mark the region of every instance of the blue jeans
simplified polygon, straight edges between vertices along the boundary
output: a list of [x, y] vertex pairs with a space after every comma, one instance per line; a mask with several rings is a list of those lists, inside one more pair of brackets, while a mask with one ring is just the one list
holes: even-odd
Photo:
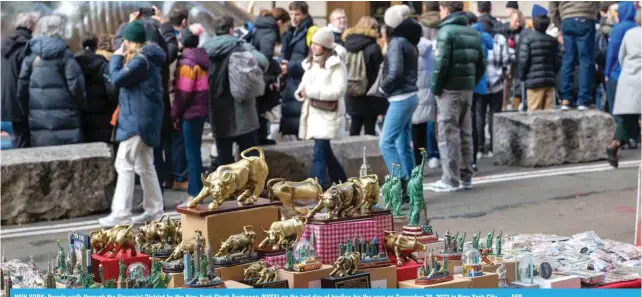
[[336, 158], [333, 152], [330, 144], [330, 140], [324, 139], [314, 139], [314, 148], [313, 165], [311, 171], [311, 177], [316, 178], [322, 186], [326, 185], [326, 168], [332, 182], [338, 182], [340, 181], [345, 182], [347, 179], [345, 172], [341, 165]]
[[194, 197], [198, 195], [203, 186], [201, 179], [202, 169], [201, 147], [203, 128], [207, 117], [203, 117], [194, 119], [183, 120], [182, 125], [182, 129], [184, 140], [188, 174], [188, 178], [189, 182], [187, 192], [189, 196]]
[[439, 153], [438, 146], [435, 129], [436, 127], [436, 122], [432, 121], [429, 121], [427, 125], [427, 155], [428, 159], [435, 158], [439, 159], [440, 158]]
[[592, 95], [592, 86], [594, 82], [595, 68], [595, 36], [596, 32], [595, 25], [595, 21], [582, 18], [567, 18], [562, 21], [562, 30], [564, 45], [564, 52], [562, 64], [562, 78], [561, 95], [563, 100], [569, 100], [571, 105], [575, 105], [573, 94], [573, 87], [575, 78], [574, 71], [579, 59], [577, 105], [583, 105], [587, 106], [593, 104]]
[[412, 115], [417, 107], [418, 101], [417, 95], [413, 95], [402, 101], [395, 101], [389, 102], [389, 106], [385, 116], [382, 133], [379, 143], [380, 149], [389, 172], [392, 173], [392, 164], [401, 164], [401, 177], [408, 179], [415, 164], [412, 148]]
[[605, 84], [601, 83], [599, 84], [598, 84], [596, 89], [595, 92], [595, 103], [598, 110], [603, 111], [602, 106], [602, 94], [605, 90], [604, 89], [604, 85]]
[[178, 130], [171, 131], [172, 161], [172, 176], [174, 181], [179, 182], [183, 182], [187, 180], [188, 176], [188, 172], [186, 157], [186, 152], [185, 143], [182, 131]]

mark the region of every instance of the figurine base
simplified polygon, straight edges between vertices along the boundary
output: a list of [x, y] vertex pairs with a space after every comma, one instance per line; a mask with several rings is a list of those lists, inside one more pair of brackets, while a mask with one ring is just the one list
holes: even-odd
[[371, 268], [383, 267], [392, 265], [392, 264], [389, 259], [385, 258], [383, 259], [373, 260], [367, 261], [369, 260], [361, 260], [357, 266], [358, 270], [361, 270]]
[[371, 214], [363, 214], [355, 215], [351, 217], [335, 218], [326, 219], [324, 214], [319, 214], [314, 217], [308, 220], [307, 224], [320, 225], [330, 224], [332, 223], [348, 221], [356, 221], [368, 219], [373, 217], [373, 215]]
[[420, 285], [430, 285], [444, 282], [451, 281], [454, 279], [453, 275], [449, 274], [444, 276], [438, 277], [424, 278], [420, 278], [415, 280], [415, 284]]
[[284, 255], [285, 255], [285, 251], [279, 250], [275, 251], [271, 250], [263, 250], [257, 249], [258, 254], [260, 258], [271, 257], [278, 257]]
[[257, 284], [255, 279], [254, 282], [251, 284], [245, 281], [240, 282], [248, 285], [251, 286], [256, 289], [275, 289], [282, 288], [286, 289], [290, 287], [287, 280], [276, 280], [276, 281]]
[[166, 273], [176, 273], [183, 272], [184, 270], [184, 266], [183, 261], [177, 263], [175, 262], [167, 262], [162, 264], [162, 271]]
[[219, 206], [219, 208], [215, 210], [210, 210], [207, 206], [207, 204], [201, 204], [196, 206], [192, 208], [188, 207], [177, 207], [177, 212], [183, 214], [202, 217], [206, 217], [214, 214], [230, 212], [261, 207], [272, 206], [280, 206], [283, 204], [279, 201], [271, 201], [265, 198], [259, 198], [258, 201], [253, 204], [247, 205], [241, 205], [235, 200], [227, 200]]
[[301, 272], [282, 270], [280, 270], [278, 278], [281, 280], [287, 280], [290, 288], [309, 288], [320, 287], [318, 283], [321, 277], [327, 277], [333, 269], [333, 267], [329, 265], [322, 265], [320, 269]]
[[173, 249], [169, 251], [159, 251], [151, 253], [152, 257], [162, 259], [166, 259], [173, 253]]
[[416, 237], [418, 242], [424, 244], [432, 243], [438, 241], [438, 237], [437, 235], [433, 233], [429, 234], [428, 233], [424, 233], [422, 228], [419, 226], [403, 226], [402, 232], [403, 236]]
[[228, 257], [216, 257], [212, 258], [212, 262], [214, 267], [227, 267], [239, 265], [258, 261], [260, 257], [257, 252], [253, 252], [248, 254], [242, 254], [240, 253], [231, 255]]
[[359, 271], [352, 275], [341, 277], [321, 277], [321, 288], [333, 288], [337, 289], [358, 288], [371, 288], [371, 284], [370, 275], [368, 272], [363, 272]]
[[218, 280], [220, 281], [204, 284], [197, 284], [199, 283], [193, 284], [186, 284], [185, 283], [184, 288], [201, 289], [209, 289], [222, 288], [226, 288], [226, 287], [225, 283], [221, 280]]
[[151, 271], [151, 262], [149, 256], [138, 252], [136, 256], [132, 256], [128, 253], [120, 253], [110, 259], [107, 254], [102, 256], [94, 253], [91, 258], [93, 278], [95, 282], [100, 283], [102, 282], [99, 271], [99, 266], [103, 265], [103, 273], [106, 280], [114, 279], [115, 281], [119, 276], [119, 262], [122, 258], [124, 265], [128, 268], [131, 264], [139, 262], [143, 264], [147, 269], [149, 271]]
[[434, 257], [437, 261], [442, 261], [444, 257], [448, 260], [460, 260], [462, 259], [462, 255], [461, 253], [447, 254], [440, 253], [436, 253], [435, 252]]

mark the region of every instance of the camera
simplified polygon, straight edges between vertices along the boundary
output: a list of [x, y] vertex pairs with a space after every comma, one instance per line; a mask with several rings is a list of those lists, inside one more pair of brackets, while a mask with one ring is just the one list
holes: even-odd
[[155, 12], [153, 8], [151, 7], [142, 7], [140, 8], [139, 9], [139, 16], [142, 17], [151, 17], [155, 15]]

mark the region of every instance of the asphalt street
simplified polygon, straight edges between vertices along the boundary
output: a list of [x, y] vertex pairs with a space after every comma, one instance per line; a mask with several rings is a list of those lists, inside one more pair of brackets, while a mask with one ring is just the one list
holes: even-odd
[[[635, 229], [635, 218], [640, 150], [623, 151], [620, 169], [612, 169], [604, 162], [558, 166], [545, 168], [525, 168], [494, 166], [489, 159], [480, 159], [479, 164], [480, 172], [474, 177], [472, 190], [450, 193], [436, 193], [425, 191], [425, 197], [429, 215], [434, 229], [442, 235], [447, 230], [465, 232], [472, 234], [478, 231], [484, 233], [494, 230], [503, 230], [504, 234], [539, 233], [569, 235], [591, 230], [596, 232], [601, 237], [632, 243]], [[27, 261], [32, 254], [38, 267], [45, 267], [48, 256], [55, 257], [57, 240], [65, 241], [67, 233], [71, 230], [87, 232], [98, 229], [97, 216], [46, 222], [17, 226], [2, 226], [0, 232], [0, 242], [8, 260], [18, 258]], [[185, 198], [185, 192], [165, 191], [166, 209], [173, 217], [178, 218], [172, 207]], [[431, 182], [439, 178], [440, 170], [430, 170], [425, 182]], [[142, 194], [138, 188], [137, 195]]]

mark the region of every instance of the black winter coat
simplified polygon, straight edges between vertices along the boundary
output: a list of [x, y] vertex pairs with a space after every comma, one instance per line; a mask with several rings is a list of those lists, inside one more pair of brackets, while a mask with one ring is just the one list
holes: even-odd
[[43, 37], [29, 41], [31, 54], [24, 59], [18, 81], [18, 93], [21, 109], [28, 118], [31, 146], [35, 147], [81, 143], [83, 139], [81, 124], [82, 109], [85, 104], [85, 86], [84, 77], [78, 64], [66, 46], [65, 41], [58, 37]]
[[313, 21], [311, 17], [308, 17], [301, 22], [298, 28], [289, 27], [282, 37], [281, 53], [279, 58], [287, 61], [287, 74], [285, 80], [285, 86], [282, 93], [280, 131], [285, 135], [298, 135], [302, 105], [302, 102], [296, 100], [294, 93], [300, 84], [304, 71], [301, 64], [304, 59], [308, 57], [309, 48], [306, 42], [306, 36], [309, 28], [313, 26]]
[[418, 90], [417, 86], [418, 66], [418, 52], [417, 45], [422, 35], [422, 27], [415, 21], [411, 19], [406, 19], [392, 31], [385, 58], [384, 67], [382, 72], [381, 87], [387, 97], [414, 92]]
[[82, 128], [85, 142], [110, 142], [113, 128], [110, 123], [111, 117], [118, 103], [118, 98], [112, 84], [108, 81], [109, 73], [109, 63], [105, 57], [90, 51], [81, 51], [75, 58], [79, 65], [84, 76], [87, 96], [86, 104], [83, 109]]
[[[19, 118], [19, 108], [17, 96], [17, 86], [18, 78], [23, 60], [27, 53], [28, 47], [28, 43], [32, 36], [31, 31], [25, 28], [16, 28], [16, 35], [2, 41], [1, 48], [2, 59], [1, 68], [1, 86], [2, 90], [1, 109], [1, 121], [26, 121], [26, 118]], [[14, 109], [16, 112], [14, 117]]]
[[[170, 65], [172, 65], [178, 56], [178, 43], [174, 28], [168, 21], [162, 24], [154, 19], [142, 19], [146, 23], [150, 23], [158, 28], [158, 35], [152, 38], [148, 36], [148, 41], [152, 41], [156, 43], [162, 48], [166, 55], [166, 59], [162, 74], [163, 88], [163, 101], [164, 105], [162, 130], [161, 135], [161, 142], [169, 141], [170, 133], [174, 128], [171, 119], [170, 110], [171, 110], [169, 90], [170, 74]], [[128, 23], [124, 23], [118, 28], [114, 38], [114, 44], [115, 48], [119, 48], [123, 41], [122, 33]]]
[[[356, 53], [363, 51], [366, 68], [366, 74], [368, 82], [366, 90], [370, 89], [376, 80], [383, 58], [381, 49], [377, 42], [377, 30], [368, 30], [349, 28], [344, 34], [344, 46], [349, 53]], [[386, 101], [385, 98], [381, 98], [366, 96], [361, 96], [355, 97], [346, 95], [346, 111], [349, 115], [354, 116], [376, 115], [380, 113], [383, 108], [385, 110], [386, 102], [378, 102], [381, 101]]]
[[520, 40], [519, 55], [518, 62], [519, 60], [519, 77], [524, 83], [525, 87], [530, 89], [534, 88], [555, 87], [556, 81], [556, 75], [559, 70], [561, 65], [560, 52], [558, 48], [558, 43], [556, 39], [544, 33], [536, 31], [531, 31], [526, 34], [522, 34], [522, 39]]
[[258, 114], [261, 114], [271, 109], [280, 103], [280, 97], [277, 91], [270, 88], [270, 84], [273, 84], [276, 80], [281, 71], [279, 63], [274, 58], [274, 51], [276, 43], [280, 41], [280, 34], [279, 27], [276, 21], [273, 17], [269, 16], [263, 17], [259, 16], [254, 19], [255, 30], [250, 43], [270, 61], [269, 67], [264, 76], [266, 83], [266, 89], [265, 94], [256, 100]]

